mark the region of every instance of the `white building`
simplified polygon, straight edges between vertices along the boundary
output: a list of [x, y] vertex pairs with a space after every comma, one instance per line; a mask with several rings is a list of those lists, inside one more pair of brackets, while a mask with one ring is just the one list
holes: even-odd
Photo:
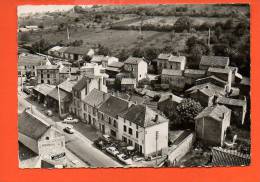
[[124, 69], [125, 71], [130, 72], [133, 74], [134, 78], [136, 78], [138, 82], [139, 81], [147, 77], [147, 72], [148, 66], [146, 60], [145, 62], [143, 58], [131, 57], [129, 57], [124, 63]]

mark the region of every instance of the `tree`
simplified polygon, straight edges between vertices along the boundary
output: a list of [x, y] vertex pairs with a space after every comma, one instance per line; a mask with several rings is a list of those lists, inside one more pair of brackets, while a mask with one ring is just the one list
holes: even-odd
[[186, 16], [183, 16], [179, 18], [178, 19], [175, 23], [174, 26], [174, 30], [177, 32], [183, 32], [184, 30], [189, 31], [190, 31], [192, 25], [192, 21], [191, 21], [190, 17]]
[[194, 118], [201, 112], [203, 108], [202, 107], [200, 103], [190, 98], [185, 98], [177, 105], [176, 112], [177, 115], [179, 120], [180, 120], [181, 125], [186, 128], [194, 128], [195, 122]]
[[216, 28], [215, 26], [215, 34], [218, 39], [219, 39], [221, 34], [223, 30], [222, 30], [221, 26], [217, 26]]
[[249, 26], [248, 22], [244, 21], [243, 21], [239, 23], [238, 23], [236, 27], [235, 26], [234, 34], [239, 37], [240, 37], [248, 33], [249, 31]]
[[98, 47], [97, 55], [98, 53], [98, 55], [102, 55], [106, 56], [111, 55], [111, 52], [109, 48], [99, 44]]
[[154, 61], [152, 60], [156, 59], [160, 52], [159, 49], [152, 47], [147, 47], [146, 49], [145, 47], [144, 53], [144, 57], [149, 61]]
[[117, 56], [120, 62], [123, 62], [124, 61], [130, 56], [129, 51], [128, 51], [125, 49], [121, 49], [118, 55]]
[[36, 42], [32, 44], [32, 50], [35, 52], [43, 53], [42, 52], [47, 50], [50, 46], [50, 44], [47, 40], [43, 39], [40, 39], [42, 40]]
[[233, 19], [229, 19], [224, 23], [223, 27], [225, 30], [229, 30], [233, 28], [234, 24]]
[[140, 47], [136, 48], [133, 50], [132, 56], [134, 57], [138, 57], [141, 58], [145, 56], [145, 52], [143, 48], [138, 48]]

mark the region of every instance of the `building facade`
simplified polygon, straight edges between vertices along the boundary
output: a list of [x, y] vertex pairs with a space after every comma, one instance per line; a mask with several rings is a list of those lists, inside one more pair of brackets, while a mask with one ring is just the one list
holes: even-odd
[[146, 62], [143, 58], [129, 57], [124, 63], [124, 69], [126, 72], [130, 72], [133, 73], [134, 77], [136, 78], [137, 82], [145, 78], [146, 78], [147, 74], [147, 72], [148, 66]]
[[37, 66], [36, 71], [37, 69], [37, 82], [38, 84], [43, 83], [51, 84], [52, 85], [56, 85], [60, 83], [59, 76], [59, 66], [57, 65], [47, 65], [43, 66]]

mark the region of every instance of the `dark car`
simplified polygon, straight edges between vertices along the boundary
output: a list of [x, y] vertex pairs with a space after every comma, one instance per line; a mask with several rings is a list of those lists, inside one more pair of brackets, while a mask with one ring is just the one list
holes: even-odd
[[108, 144], [108, 143], [100, 138], [94, 141], [94, 145], [98, 148], [102, 150], [106, 150], [105, 149]]

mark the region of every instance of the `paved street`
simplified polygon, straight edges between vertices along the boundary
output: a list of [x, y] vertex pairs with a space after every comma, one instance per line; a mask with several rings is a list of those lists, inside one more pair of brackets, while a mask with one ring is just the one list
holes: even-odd
[[32, 106], [32, 110], [34, 114], [43, 119], [47, 122], [55, 127], [65, 135], [66, 143], [66, 148], [76, 156], [82, 160], [84, 162], [91, 167], [120, 167], [121, 165], [117, 162], [93, 146], [91, 141], [77, 131], [74, 132], [74, 134], [68, 134], [63, 131], [64, 126], [67, 125], [60, 122], [56, 122], [51, 118], [47, 117], [46, 115], [42, 113], [42, 111], [24, 99], [25, 94], [20, 92], [18, 94], [18, 109], [20, 113], [24, 108]]

